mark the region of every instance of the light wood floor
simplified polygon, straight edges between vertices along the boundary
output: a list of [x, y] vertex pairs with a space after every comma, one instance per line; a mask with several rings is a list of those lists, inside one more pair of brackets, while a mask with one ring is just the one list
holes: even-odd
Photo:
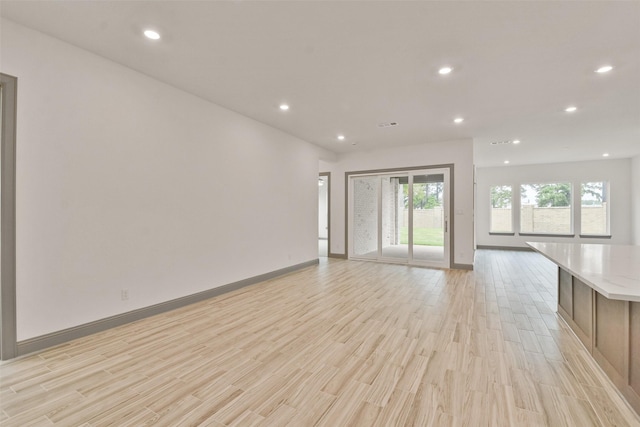
[[101, 333], [0, 365], [0, 423], [4, 426], [56, 425], [75, 426], [209, 425], [374, 426], [529, 426], [639, 426], [640, 419], [628, 408], [567, 327], [560, 322], [553, 309], [556, 299], [554, 265], [533, 252], [478, 251], [475, 271], [447, 271], [403, 266], [335, 260], [197, 304]]

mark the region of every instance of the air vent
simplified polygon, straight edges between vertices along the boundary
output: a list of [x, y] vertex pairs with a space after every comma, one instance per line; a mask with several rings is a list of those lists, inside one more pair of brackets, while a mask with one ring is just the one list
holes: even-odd
[[489, 143], [492, 145], [501, 145], [510, 144], [513, 142], [510, 140], [505, 140], [503, 141], [497, 141]]
[[396, 122], [383, 122], [385, 123], [380, 123], [379, 122], [378, 127], [384, 128], [389, 127], [393, 127], [398, 125], [398, 123]]

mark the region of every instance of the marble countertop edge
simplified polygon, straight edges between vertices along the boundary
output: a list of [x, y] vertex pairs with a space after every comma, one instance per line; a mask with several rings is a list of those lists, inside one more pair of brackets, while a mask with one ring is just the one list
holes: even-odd
[[[545, 249], [550, 248], [576, 248], [579, 246], [589, 246], [584, 244], [572, 244], [541, 242], [525, 242], [528, 246], [562, 268], [587, 285], [608, 299], [617, 300], [640, 302], [640, 278], [621, 276], [631, 282], [629, 286], [621, 285], [611, 281], [611, 275], [603, 275], [585, 274], [585, 272], [569, 266], [565, 259], [561, 259]], [[640, 265], [640, 259], [630, 259], [630, 261], [636, 265]], [[619, 246], [616, 250], [623, 250], [629, 246]], [[640, 250], [635, 252], [640, 255]]]

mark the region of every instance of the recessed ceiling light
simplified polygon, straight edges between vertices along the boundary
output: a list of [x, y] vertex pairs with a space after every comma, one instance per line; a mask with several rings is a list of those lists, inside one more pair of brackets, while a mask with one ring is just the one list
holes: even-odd
[[505, 164], [509, 164], [510, 163], [509, 160], [505, 160], [504, 163]]
[[160, 35], [158, 32], [149, 29], [144, 31], [144, 35], [148, 38], [154, 40], [156, 40], [160, 39]]
[[289, 105], [285, 104], [281, 104], [279, 107], [281, 110], [286, 111], [289, 109]]
[[608, 157], [609, 155], [609, 153], [603, 153], [602, 157], [603, 156], [604, 157]]
[[453, 68], [446, 66], [439, 69], [438, 73], [442, 75], [446, 75], [452, 72]]
[[515, 144], [519, 144], [521, 141], [517, 139], [515, 140], [513, 140], [512, 143]]
[[606, 73], [612, 70], [613, 68], [613, 66], [609, 65], [606, 65], [602, 66], [594, 71], [597, 73]]
[[571, 113], [576, 111], [577, 109], [578, 108], [574, 106], [570, 106], [566, 108], [565, 107], [565, 112], [567, 112]]
[[344, 135], [339, 135], [338, 134], [337, 139], [342, 141], [343, 139], [344, 141], [345, 137]]
[[458, 124], [463, 122], [465, 120], [461, 117], [458, 117], [454, 119], [454, 123]]

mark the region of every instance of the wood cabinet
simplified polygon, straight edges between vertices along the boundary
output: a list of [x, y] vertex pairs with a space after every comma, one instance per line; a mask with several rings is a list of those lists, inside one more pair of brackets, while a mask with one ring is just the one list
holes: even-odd
[[640, 302], [627, 301], [607, 298], [561, 267], [558, 267], [558, 312], [580, 340], [634, 409], [640, 413]]

